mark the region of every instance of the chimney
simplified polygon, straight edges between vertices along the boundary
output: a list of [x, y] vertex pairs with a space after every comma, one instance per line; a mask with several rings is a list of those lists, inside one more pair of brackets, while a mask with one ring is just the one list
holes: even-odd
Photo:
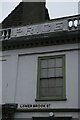
[[45, 2], [23, 2], [23, 24], [25, 25], [26, 24], [30, 24], [35, 23], [44, 22], [44, 21], [49, 19], [49, 16], [46, 16], [49, 14], [45, 14], [48, 12], [45, 6]]
[[10, 13], [12, 14], [7, 15], [9, 16], [5, 18], [2, 23], [2, 28], [6, 28], [13, 27], [21, 26], [25, 25], [38, 23], [42, 22], [46, 22], [44, 21], [49, 20], [49, 17], [47, 8], [45, 6], [45, 2], [22, 2]]

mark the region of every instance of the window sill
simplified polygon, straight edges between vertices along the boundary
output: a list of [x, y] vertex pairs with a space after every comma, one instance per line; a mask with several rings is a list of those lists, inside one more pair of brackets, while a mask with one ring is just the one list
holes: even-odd
[[35, 99], [35, 101], [67, 101], [67, 98], [55, 99], [45, 99], [47, 98], [43, 99], [42, 98], [40, 99]]

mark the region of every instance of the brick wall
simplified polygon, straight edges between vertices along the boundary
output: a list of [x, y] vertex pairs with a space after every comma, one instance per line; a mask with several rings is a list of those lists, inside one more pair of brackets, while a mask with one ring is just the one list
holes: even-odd
[[18, 26], [23, 26], [24, 25], [37, 23], [44, 22], [47, 20], [49, 20], [49, 17], [48, 12], [45, 6], [45, 2], [21, 2], [12, 12], [12, 13], [8, 15], [9, 16], [5, 18], [2, 23], [2, 27], [5, 28], [13, 27]]

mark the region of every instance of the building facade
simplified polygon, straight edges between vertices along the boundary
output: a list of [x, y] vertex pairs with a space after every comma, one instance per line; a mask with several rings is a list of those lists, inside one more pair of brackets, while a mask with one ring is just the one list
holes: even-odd
[[79, 75], [80, 67], [80, 18], [79, 14], [74, 16], [66, 17], [62, 18], [54, 19], [50, 21], [44, 22], [37, 24], [35, 24], [11, 28], [3, 29], [0, 32], [1, 33], [0, 40], [2, 44], [2, 57], [1, 55], [2, 61], [2, 104], [3, 102], [2, 109], [2, 120], [7, 119], [12, 119], [23, 118], [33, 120], [53, 119], [56, 120], [80, 120], [80, 92], [79, 94], [80, 88], [80, 73]]

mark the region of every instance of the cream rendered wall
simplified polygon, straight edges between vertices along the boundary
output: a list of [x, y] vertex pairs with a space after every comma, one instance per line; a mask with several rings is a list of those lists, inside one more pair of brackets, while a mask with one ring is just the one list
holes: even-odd
[[[78, 108], [78, 51], [70, 51], [60, 52], [56, 52], [54, 51], [60, 50], [64, 50], [78, 48], [78, 46], [77, 44], [73, 44], [71, 45], [67, 44], [65, 45], [61, 45], [42, 47], [32, 48], [17, 50], [4, 51], [3, 55], [6, 60], [3, 65], [3, 102], [6, 103], [11, 103], [30, 104], [28, 103], [32, 104], [36, 103], [35, 100], [36, 96], [37, 84], [37, 67], [38, 57], [41, 56], [56, 55], [65, 54], [66, 58], [66, 95], [67, 101], [54, 101], [36, 102], [39, 103], [47, 103], [51, 104], [51, 107], [54, 108]], [[43, 52], [48, 52], [49, 51], [53, 51], [53, 53], [39, 54]], [[19, 56], [19, 54], [26, 54], [28, 55]], [[29, 54], [32, 53], [36, 53], [38, 54], [31, 55]]]

